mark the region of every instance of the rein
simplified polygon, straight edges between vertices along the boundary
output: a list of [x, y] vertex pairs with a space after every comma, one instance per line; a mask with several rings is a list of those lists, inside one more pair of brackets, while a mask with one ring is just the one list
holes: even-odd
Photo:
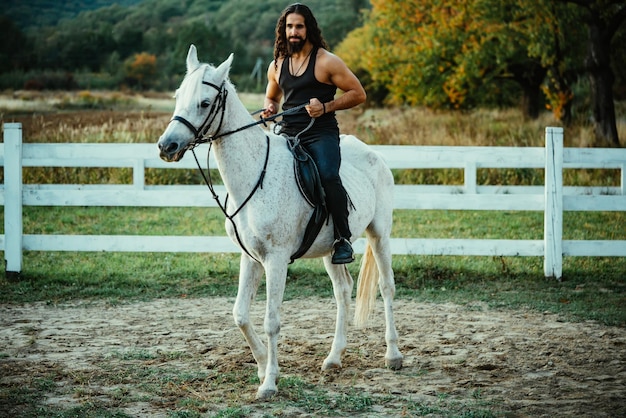
[[234, 221], [234, 217], [239, 213], [252, 197], [255, 193], [257, 189], [263, 187], [262, 183], [265, 176], [269, 158], [270, 150], [270, 143], [269, 136], [266, 135], [266, 142], [267, 144], [264, 165], [260, 177], [250, 193], [238, 208], [230, 215], [227, 212], [226, 207], [228, 200], [228, 193], [226, 196], [224, 204], [221, 203], [219, 197], [215, 191], [210, 173], [209, 158], [212, 145], [212, 142], [209, 142], [209, 151], [207, 157], [207, 168], [208, 176], [201, 167], [195, 151], [192, 147], [192, 152], [198, 168], [205, 182], [218, 206], [226, 218], [230, 220], [237, 240], [240, 246], [248, 256], [258, 262], [247, 249], [240, 238], [237, 227]]
[[[187, 145], [186, 149], [192, 149], [202, 144], [214, 141], [225, 136], [231, 135], [261, 124], [267, 127], [267, 122], [272, 122], [279, 117], [297, 112], [304, 108], [307, 104], [305, 103], [286, 110], [266, 118], [262, 117], [258, 120], [233, 130], [219, 133], [224, 119], [226, 102], [228, 92], [225, 88], [225, 81], [220, 86], [206, 81], [202, 81], [202, 84], [207, 85], [217, 90], [218, 94], [207, 116], [199, 128], [195, 128], [191, 122], [181, 116], [176, 115], [170, 120], [180, 122], [186, 126], [194, 135], [194, 141]], [[206, 136], [207, 131], [216, 119], [219, 111], [220, 115], [219, 123], [216, 130], [216, 134], [211, 136]], [[266, 109], [260, 109], [251, 115], [258, 114]], [[308, 130], [312, 123], [301, 132]]]
[[[214, 199], [224, 215], [231, 222], [238, 244], [249, 257], [258, 262], [256, 258], [252, 256], [243, 243], [240, 237], [234, 218], [250, 200], [257, 190], [263, 187], [263, 180], [265, 176], [268, 164], [270, 151], [270, 140], [268, 135], [266, 135], [266, 141], [267, 145], [265, 159], [261, 174], [257, 182], [250, 193], [237, 209], [232, 214], [228, 214], [226, 207], [229, 195], [227, 193], [224, 204], [221, 203], [219, 197], [215, 191], [210, 173], [209, 158], [213, 142], [218, 139], [250, 128], [260, 124], [267, 126], [266, 121], [272, 121], [281, 116], [299, 111], [307, 105], [305, 104], [299, 105], [277, 114], [259, 120], [230, 131], [219, 133], [224, 119], [226, 102], [228, 92], [225, 88], [225, 81], [220, 86], [206, 81], [201, 82], [219, 91], [207, 116], [199, 128], [195, 128], [193, 124], [183, 117], [176, 115], [170, 121], [178, 121], [187, 127], [194, 135], [194, 140], [185, 148], [191, 150], [199, 170]], [[200, 164], [195, 152], [195, 148], [202, 144], [209, 142], [209, 149], [207, 157], [207, 173], [205, 173]], [[215, 135], [210, 136], [206, 136], [208, 130], [218, 117], [219, 112], [219, 121]], [[312, 118], [310, 123], [301, 133], [307, 130], [312, 126], [314, 119]], [[255, 114], [262, 112], [264, 108], [254, 113]]]

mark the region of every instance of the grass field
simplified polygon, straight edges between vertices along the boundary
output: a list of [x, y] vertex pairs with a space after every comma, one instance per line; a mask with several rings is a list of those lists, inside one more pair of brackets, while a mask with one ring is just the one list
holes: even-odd
[[[624, 303], [626, 260], [622, 258], [565, 257], [563, 279], [561, 283], [543, 278], [543, 258], [532, 257], [395, 256], [394, 267], [399, 297], [408, 297], [426, 301], [468, 303], [479, 300], [494, 306], [511, 308], [526, 307], [560, 313], [576, 320], [595, 319], [609, 325], [626, 325]], [[106, 298], [113, 303], [184, 294], [191, 296], [232, 296], [236, 293], [238, 262], [235, 254], [169, 254], [25, 252], [22, 280], [17, 283], [1, 282], [0, 303], [21, 303], [45, 300], [57, 303], [73, 299]], [[30, 207], [25, 210], [25, 233], [53, 234], [224, 235], [222, 214], [216, 209], [181, 208], [46, 208]], [[394, 233], [405, 237], [541, 239], [543, 231], [542, 213], [526, 212], [404, 211], [394, 213]], [[623, 213], [569, 213], [565, 214], [564, 239], [625, 239], [626, 217]], [[318, 296], [331, 297], [332, 291], [319, 260], [299, 260], [291, 268], [287, 298]], [[354, 277], [358, 272], [356, 263], [350, 267]]]

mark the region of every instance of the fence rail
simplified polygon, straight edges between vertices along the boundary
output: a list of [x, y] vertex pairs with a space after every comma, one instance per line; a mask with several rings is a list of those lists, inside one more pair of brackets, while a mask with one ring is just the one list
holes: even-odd
[[[545, 132], [545, 147], [466, 147], [422, 146], [373, 146], [383, 156], [392, 169], [456, 168], [464, 171], [464, 184], [456, 186], [438, 185], [395, 185], [394, 190], [394, 208], [418, 210], [463, 210], [544, 211], [544, 240], [391, 238], [393, 254], [507, 256], [543, 256], [545, 277], [561, 278], [563, 256], [626, 256], [626, 240], [562, 240], [563, 211], [626, 211], [626, 149], [597, 149], [563, 148], [563, 129], [548, 127]], [[6, 123], [4, 127], [4, 143], [0, 149], [0, 162], [4, 167], [5, 184], [0, 189], [0, 204], [4, 205], [4, 234], [0, 236], [0, 250], [4, 250], [7, 274], [22, 272], [22, 251], [79, 251], [168, 252], [174, 247], [181, 252], [239, 252], [239, 248], [226, 237], [206, 236], [60, 235], [39, 235], [23, 234], [22, 214], [23, 206], [77, 206], [214, 207], [215, 203], [205, 186], [183, 185], [145, 185], [146, 168], [181, 169], [195, 168], [195, 162], [189, 157], [176, 164], [169, 164], [159, 159], [155, 144], [23, 144], [21, 123]], [[116, 185], [22, 184], [23, 167], [124, 167], [133, 169], [133, 184]], [[545, 186], [482, 186], [477, 184], [477, 171], [484, 168], [539, 168], [545, 171]], [[620, 169], [620, 187], [564, 187], [562, 173], [569, 168]], [[356, 252], [364, 251], [364, 240], [360, 238], [354, 244]], [[223, 201], [225, 190], [218, 186], [217, 190]], [[203, 145], [200, 154], [208, 152]]]

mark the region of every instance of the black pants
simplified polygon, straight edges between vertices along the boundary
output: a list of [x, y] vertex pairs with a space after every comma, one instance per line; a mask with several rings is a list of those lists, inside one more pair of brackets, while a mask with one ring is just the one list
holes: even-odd
[[[316, 130], [314, 125], [311, 132], [306, 132], [299, 136], [300, 142], [304, 148], [311, 156], [317, 165], [321, 180], [326, 196], [326, 204], [329, 212], [333, 219], [336, 239], [341, 238], [345, 238], [349, 240], [351, 236], [348, 220], [348, 201], [346, 192], [342, 184], [339, 172], [341, 161], [339, 142], [339, 130], [329, 129]], [[296, 132], [292, 135], [288, 130], [281, 131], [291, 136], [295, 136]]]

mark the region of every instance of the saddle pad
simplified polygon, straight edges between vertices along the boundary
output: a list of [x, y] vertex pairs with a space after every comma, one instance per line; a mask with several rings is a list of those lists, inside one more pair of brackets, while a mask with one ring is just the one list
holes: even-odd
[[294, 156], [294, 172], [297, 185], [302, 195], [307, 202], [314, 210], [305, 230], [304, 236], [300, 247], [291, 257], [291, 262], [305, 254], [315, 240], [325, 221], [328, 217], [328, 213], [325, 202], [325, 194], [321, 182], [317, 166], [311, 157], [299, 143], [294, 143], [293, 138], [287, 138], [289, 148]]

